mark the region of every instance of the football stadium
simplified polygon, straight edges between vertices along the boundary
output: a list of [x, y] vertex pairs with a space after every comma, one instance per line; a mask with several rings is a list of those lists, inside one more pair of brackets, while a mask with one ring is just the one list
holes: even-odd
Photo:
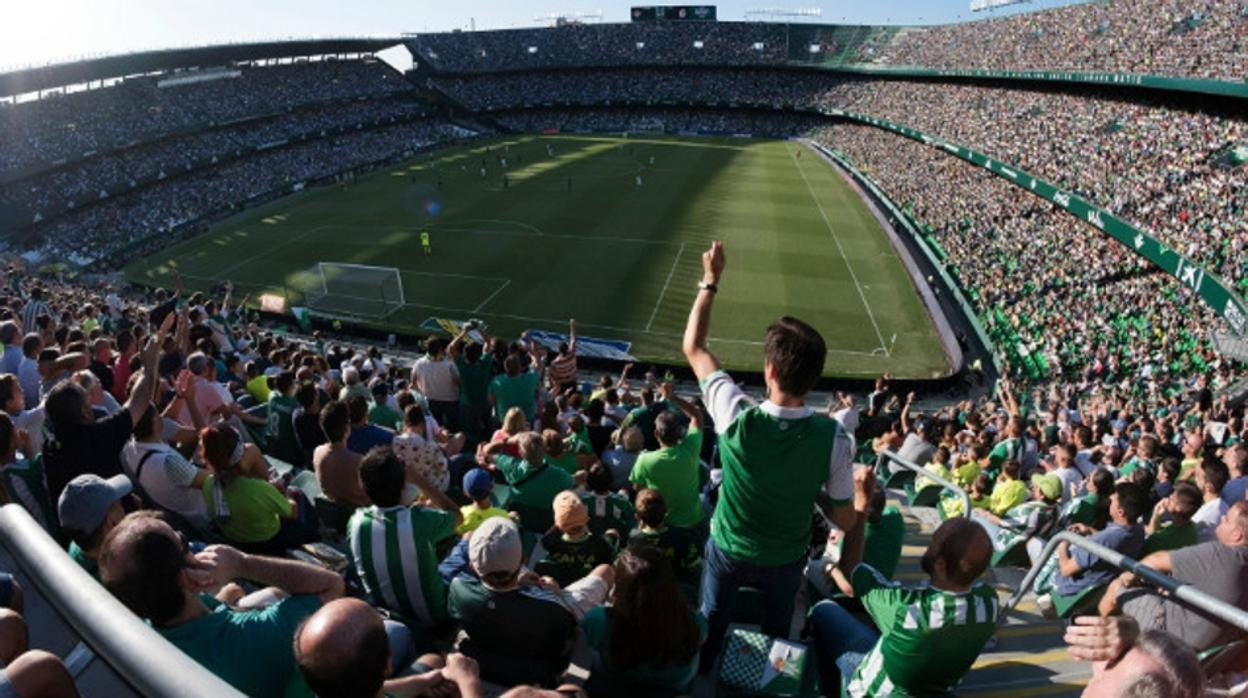
[[[146, 10], [133, 0], [117, 15], [18, 9], [0, 85], [0, 698], [58, 696], [694, 696], [1101, 696], [1187, 698], [1248, 694], [1248, 6], [1240, 0], [940, 0], [827, 7], [625, 6], [553, 12], [493, 3], [419, 9], [418, 32], [385, 1], [327, 10], [321, 1]], [[91, 35], [100, 55], [37, 59], [29, 46]], [[222, 37], [338, 32], [334, 38], [211, 39]]]

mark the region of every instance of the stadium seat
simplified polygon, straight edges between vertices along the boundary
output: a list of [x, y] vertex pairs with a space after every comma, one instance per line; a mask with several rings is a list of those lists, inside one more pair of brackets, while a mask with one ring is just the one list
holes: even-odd
[[1054, 591], [1051, 595], [1054, 613], [1060, 618], [1069, 618], [1093, 611], [1108, 588], [1108, 585], [1095, 585], [1086, 588], [1071, 596], [1060, 595]]

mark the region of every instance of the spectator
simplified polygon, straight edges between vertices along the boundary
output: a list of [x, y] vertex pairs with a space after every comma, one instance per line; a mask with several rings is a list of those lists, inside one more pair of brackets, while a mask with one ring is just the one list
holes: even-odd
[[557, 354], [550, 362], [548, 374], [552, 394], [562, 394], [568, 391], [577, 389], [577, 343], [576, 322], [573, 318], [569, 323], [569, 341], [560, 343]]
[[74, 681], [60, 660], [55, 656], [45, 651], [28, 649], [28, 628], [22, 615], [23, 605], [21, 588], [10, 574], [0, 572], [0, 695], [28, 698], [62, 698], [78, 696]]
[[[589, 686], [591, 693], [609, 695], [644, 695], [688, 692], [697, 673], [699, 649], [707, 634], [706, 621], [691, 608], [681, 593], [670, 563], [662, 551], [656, 548], [640, 546], [624, 551], [614, 565], [615, 579], [610, 605], [589, 610], [582, 622], [587, 641], [597, 654]], [[654, 623], [655, 618], [665, 619], [662, 623]]]
[[118, 475], [106, 480], [94, 475], [87, 474], [76, 477], [67, 484], [58, 501], [58, 513], [61, 533], [71, 541], [67, 552], [74, 561], [95, 579], [99, 579], [98, 561], [105, 538], [120, 522], [125, 515], [123, 501], [132, 493], [131, 481], [124, 475]]
[[661, 450], [640, 454], [630, 474], [630, 480], [636, 489], [650, 488], [660, 491], [668, 505], [668, 522], [670, 526], [695, 530], [701, 538], [705, 533], [703, 524], [705, 519], [700, 496], [700, 455], [702, 441], [701, 414], [693, 405], [675, 395], [670, 384], [665, 383], [661, 389], [664, 403], [676, 406], [689, 421], [688, 432], [684, 433], [680, 422], [673, 413], [665, 411], [655, 420], [655, 435]]
[[428, 340], [426, 354], [415, 362], [412, 370], [411, 383], [428, 401], [432, 416], [441, 424], [452, 430], [456, 430], [458, 423], [460, 380], [455, 364], [446, 355], [447, 342], [437, 337]]
[[37, 333], [28, 333], [24, 338], [22, 344], [23, 357], [19, 365], [17, 374], [25, 399], [24, 409], [34, 409], [40, 403], [40, 375], [38, 369], [38, 358], [43, 349], [43, 341]]
[[318, 484], [325, 496], [333, 501], [352, 508], [367, 506], [371, 503], [361, 484], [360, 471], [362, 456], [348, 447], [348, 439], [351, 433], [350, 412], [346, 403], [339, 401], [331, 401], [320, 412], [320, 428], [328, 441], [315, 449], [312, 461]]
[[47, 480], [49, 497], [57, 501], [66, 484], [77, 475], [90, 473], [109, 478], [122, 473], [121, 454], [131, 435], [132, 425], [140, 419], [151, 403], [156, 384], [156, 367], [157, 353], [172, 324], [173, 315], [169, 315], [154, 339], [149, 341], [142, 354], [143, 371], [122, 410], [109, 418], [97, 421], [88, 404], [86, 391], [72, 381], [59, 382], [48, 395], [45, 405], [51, 436], [43, 445], [43, 465]]
[[631, 481], [631, 474], [636, 462], [644, 448], [644, 436], [639, 428], [635, 427], [619, 429], [619, 443], [613, 448], [605, 451], [602, 455], [602, 461], [610, 470], [612, 474], [612, 488], [617, 490], [627, 488]]
[[315, 452], [318, 447], [327, 442], [325, 434], [320, 425], [321, 400], [319, 391], [315, 383], [308, 381], [302, 381], [296, 390], [295, 397], [299, 404], [292, 414], [292, 422], [301, 457], [297, 464], [304, 468], [314, 467]]
[[613, 546], [603, 537], [590, 531], [588, 509], [575, 492], [568, 490], [558, 494], [553, 502], [554, 528], [540, 539], [532, 554], [532, 561], [535, 566], [548, 561], [552, 570], [546, 573], [562, 585], [570, 584], [588, 575], [599, 566], [610, 565], [615, 556]]
[[[912, 588], [889, 581], [868, 565], [860, 563], [864, 533], [860, 522], [848, 531], [839, 567], [850, 572], [854, 594], [880, 630], [876, 633], [831, 600], [816, 604], [810, 620], [824, 686], [843, 686], [848, 696], [864, 696], [953, 691], [996, 630], [997, 595], [993, 587], [977, 581], [989, 565], [993, 548], [983, 528], [964, 518], [947, 520], [936, 530], [921, 562], [931, 582]], [[855, 479], [854, 509], [864, 515], [869, 504], [872, 482], [867, 469]]]
[[[1202, 503], [1200, 490], [1190, 483], [1181, 482], [1175, 488], [1171, 495], [1160, 500], [1153, 510], [1146, 528], [1147, 537], [1142, 554], [1147, 556], [1154, 552], [1175, 550], [1195, 545], [1198, 541], [1200, 531], [1192, 519]], [[1163, 526], [1163, 520], [1169, 517], [1169, 526]]]
[[268, 468], [263, 456], [253, 445], [245, 445], [236, 431], [228, 425], [220, 424], [204, 428], [200, 434], [200, 456], [210, 472], [201, 488], [208, 514], [213, 519], [225, 538], [244, 549], [263, 554], [282, 554], [287, 550], [315, 540], [314, 517], [311, 507], [297, 490], [289, 489], [284, 496], [278, 486], [267, 481]]
[[[438, 559], [434, 546], [453, 535], [462, 518], [457, 506], [418, 474], [407, 473], [402, 463], [390, 448], [382, 446], [371, 449], [359, 466], [365, 492], [374, 505], [357, 510], [348, 524], [348, 542], [356, 571], [374, 603], [390, 610], [416, 628], [428, 629], [445, 620], [447, 589], [438, 574]], [[404, 507], [401, 502], [405, 482], [412, 476], [433, 507]]]
[[1248, 492], [1248, 473], [1245, 473], [1245, 465], [1248, 461], [1248, 451], [1242, 443], [1236, 443], [1225, 448], [1222, 459], [1228, 470], [1229, 479], [1223, 487], [1221, 493], [1221, 497], [1229, 509], [1239, 502], [1244, 501]]
[[24, 456], [32, 452], [26, 432], [19, 430], [7, 413], [0, 413], [0, 481], [7, 501], [21, 505], [42, 528], [50, 534], [57, 535], [59, 530], [59, 518], [54, 509], [46, 488], [41, 458], [18, 457], [19, 450]]
[[509, 505], [512, 510], [520, 512], [521, 526], [528, 531], [544, 534], [553, 524], [551, 508], [558, 493], [571, 488], [573, 482], [571, 476], [561, 469], [552, 466], [546, 458], [545, 449], [541, 436], [532, 432], [526, 432], [508, 440], [519, 449], [520, 457], [516, 458], [505, 453], [508, 442], [491, 443], [484, 451], [485, 462], [501, 473], [513, 490]]
[[490, 384], [488, 397], [496, 418], [500, 423], [504, 422], [509, 410], [514, 407], [520, 409], [524, 417], [530, 424], [534, 422], [537, 408], [536, 397], [540, 386], [541, 368], [540, 360], [537, 354], [533, 353], [530, 358], [530, 371], [522, 373], [521, 356], [514, 354], [508, 355], [503, 363], [504, 373], [494, 378]]
[[472, 535], [469, 545], [469, 560], [476, 579], [462, 574], [451, 583], [448, 608], [451, 616], [460, 622], [467, 637], [460, 645], [460, 651], [479, 662], [484, 679], [509, 685], [528, 683], [552, 685], [568, 663], [570, 644], [578, 624], [587, 612], [605, 603], [615, 575], [610, 567], [602, 566], [585, 578], [563, 589], [547, 581], [540, 580], [523, 568], [523, 553], [519, 530], [513, 522], [502, 518], [491, 518], [482, 523]]
[[726, 265], [722, 243], [716, 241], [703, 256], [703, 278], [687, 326], [682, 349], [704, 391], [704, 400], [719, 433], [723, 480], [704, 556], [701, 611], [708, 622], [709, 634], [701, 669], [708, 670], [728, 623], [728, 614], [739, 585], [750, 584], [762, 591], [764, 616], [762, 631], [771, 637], [787, 637], [810, 536], [810, 512], [816, 502], [834, 524], [849, 530], [858, 517], [847, 505], [853, 493], [852, 455], [856, 414], [846, 406], [833, 418], [819, 415], [805, 405], [804, 397], [821, 375], [827, 350], [819, 333], [801, 321], [786, 316], [768, 328], [764, 348], [764, 374], [769, 399], [761, 406], [752, 406], [706, 347], [712, 302]]
[[[1131, 558], [1139, 559], [1144, 543], [1144, 530], [1137, 522], [1145, 508], [1145, 495], [1136, 484], [1123, 482], [1116, 485], [1110, 501], [1110, 522], [1105, 529], [1090, 536], [1091, 541]], [[1053, 593], [1069, 597], [1087, 588], [1109, 583], [1115, 574], [1114, 568], [1081, 548], [1072, 549], [1063, 541], [1057, 548], [1058, 572], [1053, 585]], [[1051, 608], [1052, 598], [1043, 595], [1038, 597], [1037, 602], [1043, 612]], [[1075, 530], [1082, 535], [1093, 534], [1090, 528], [1076, 525]]]
[[[305, 563], [250, 555], [224, 545], [210, 546], [200, 553], [192, 555], [184, 538], [152, 512], [137, 512], [126, 517], [105, 540], [100, 560], [101, 578], [108, 590], [139, 617], [149, 620], [162, 636], [210, 671], [247, 695], [280, 696], [299, 680], [291, 643], [297, 626], [322, 605], [343, 595], [343, 580], [338, 574]], [[237, 610], [217, 601], [207, 605], [201, 592], [217, 589], [238, 578], [281, 589], [284, 597], [263, 610]]]
[[373, 380], [370, 389], [372, 404], [368, 411], [367, 420], [369, 424], [391, 430], [402, 429], [403, 415], [388, 405], [389, 388], [385, 380], [378, 377]]
[[367, 420], [368, 410], [368, 400], [362, 395], [350, 395], [344, 400], [349, 412], [350, 422], [350, 428], [347, 439], [347, 448], [354, 453], [362, 456], [376, 446], [390, 446], [394, 438], [394, 431], [369, 424]]
[[687, 529], [671, 528], [666, 525], [667, 508], [662, 493], [652, 489], [643, 489], [638, 492], [636, 502], [637, 527], [631, 532], [628, 541], [628, 548], [653, 547], [663, 552], [673, 568], [679, 582], [689, 588], [697, 584], [700, 578], [702, 560], [698, 542], [692, 532]]
[[456, 533], [465, 536], [472, 533], [481, 523], [490, 518], [499, 517], [508, 517], [507, 511], [494, 506], [492, 495], [494, 484], [492, 477], [485, 469], [475, 468], [464, 475], [462, 486], [463, 493], [472, 500], [471, 504], [461, 507], [462, 522], [456, 529]]
[[1197, 698], [1203, 694], [1204, 680], [1201, 674], [1199, 661], [1192, 649], [1165, 632], [1154, 630], [1142, 633], [1133, 619], [1121, 616], [1108, 618], [1083, 616], [1075, 618], [1073, 624], [1067, 627], [1065, 639], [1073, 658], [1093, 662], [1093, 676], [1082, 694], [1088, 698], [1125, 698], [1142, 695], [1166, 696], [1170, 698]]
[[1229, 509], [1220, 494], [1229, 480], [1228, 467], [1222, 461], [1207, 457], [1196, 470], [1195, 481], [1202, 493], [1203, 503], [1191, 520], [1198, 526], [1200, 542], [1207, 542], [1213, 538], [1213, 533]]
[[[490, 416], [489, 392], [493, 374], [492, 362], [482, 359], [483, 351], [483, 343], [471, 342], [464, 347], [464, 343], [470, 331], [469, 326], [465, 325], [447, 348], [447, 354], [453, 362], [460, 379], [459, 407], [460, 411], [460, 426], [472, 443], [481, 442], [489, 433]], [[489, 338], [483, 335], [481, 340], [488, 344]]]
[[295, 431], [293, 419], [294, 412], [301, 406], [295, 397], [296, 383], [295, 372], [288, 370], [283, 370], [274, 378], [273, 385], [267, 404], [267, 447], [270, 455], [295, 466], [301, 462], [302, 454]]
[[[202, 492], [203, 486], [210, 472], [196, 466], [163, 439], [164, 418], [154, 405], [150, 405], [145, 413], [134, 424], [132, 441], [125, 448], [122, 455], [126, 474], [138, 487], [139, 492], [152, 505], [175, 514], [197, 531], [205, 532], [210, 529], [210, 521]], [[185, 390], [184, 397], [193, 414], [199, 415], [194, 403], [195, 381], [183, 380], [178, 383]]]
[[420, 474], [424, 480], [441, 492], [445, 492], [450, 484], [451, 476], [446, 456], [433, 439], [428, 436], [428, 420], [424, 411], [417, 403], [405, 407], [403, 414], [403, 431], [394, 437], [391, 446], [409, 472]]
[[481, 695], [478, 671], [475, 662], [461, 655], [451, 655], [444, 660], [436, 655], [424, 655], [411, 667], [415, 673], [390, 678], [406, 667], [396, 667], [385, 625], [376, 611], [358, 599], [338, 599], [323, 606], [299, 626], [294, 635], [294, 658], [308, 686], [316, 695], [367, 698], [432, 694], [450, 685], [458, 689], [458, 695], [468, 698], [477, 698]]
[[634, 526], [634, 506], [625, 495], [612, 491], [612, 473], [600, 462], [595, 462], [588, 470], [585, 477], [585, 486], [588, 492], [580, 497], [588, 510], [590, 530], [596, 535], [603, 536], [609, 531], [614, 531], [617, 541], [624, 540]]
[[[1232, 508], [1217, 527], [1214, 540], [1189, 547], [1152, 553], [1141, 560], [1144, 565], [1238, 608], [1248, 605], [1248, 502], [1241, 502]], [[1129, 573], [1123, 573], [1113, 581], [1099, 605], [1100, 613], [1106, 616], [1116, 612], [1132, 617], [1143, 630], [1162, 630], [1198, 651], [1226, 643], [1239, 636], [1240, 631], [1178, 601], [1149, 589], [1135, 588], [1141, 581]]]

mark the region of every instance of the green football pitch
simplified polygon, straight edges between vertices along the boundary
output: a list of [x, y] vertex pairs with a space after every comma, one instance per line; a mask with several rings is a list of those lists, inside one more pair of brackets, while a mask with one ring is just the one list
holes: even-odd
[[[897, 377], [924, 378], [949, 374], [951, 367], [912, 282], [875, 218], [835, 169], [803, 145], [786, 141], [649, 137], [561, 136], [512, 136], [436, 151], [359, 179], [347, 187], [320, 187], [240, 214], [202, 235], [128, 267], [128, 279], [150, 285], [169, 285], [169, 270], [178, 269], [191, 289], [206, 289], [227, 278], [256, 299], [261, 292], [286, 293], [291, 306], [305, 303], [292, 289], [306, 285], [307, 271], [323, 261], [398, 268], [406, 303], [383, 319], [364, 322], [378, 328], [414, 334], [427, 318], [482, 319], [494, 334], [511, 338], [526, 330], [566, 331], [568, 318], [576, 318], [581, 336], [632, 342], [632, 352], [643, 361], [681, 363], [680, 338], [701, 272], [701, 254], [715, 238], [724, 241], [728, 263], [713, 314], [711, 346], [729, 369], [760, 371], [764, 329], [784, 314], [800, 317], [820, 330], [828, 344], [827, 376], [859, 376], [891, 372]], [[423, 254], [418, 234], [428, 230], [433, 253]]]

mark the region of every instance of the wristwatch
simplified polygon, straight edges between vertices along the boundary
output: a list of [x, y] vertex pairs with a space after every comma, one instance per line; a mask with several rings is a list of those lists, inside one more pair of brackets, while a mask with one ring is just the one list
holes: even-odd
[[707, 290], [713, 293], [717, 293], [718, 289], [717, 285], [709, 283], [702, 281], [704, 282], [699, 282], [698, 287], [701, 290]]

